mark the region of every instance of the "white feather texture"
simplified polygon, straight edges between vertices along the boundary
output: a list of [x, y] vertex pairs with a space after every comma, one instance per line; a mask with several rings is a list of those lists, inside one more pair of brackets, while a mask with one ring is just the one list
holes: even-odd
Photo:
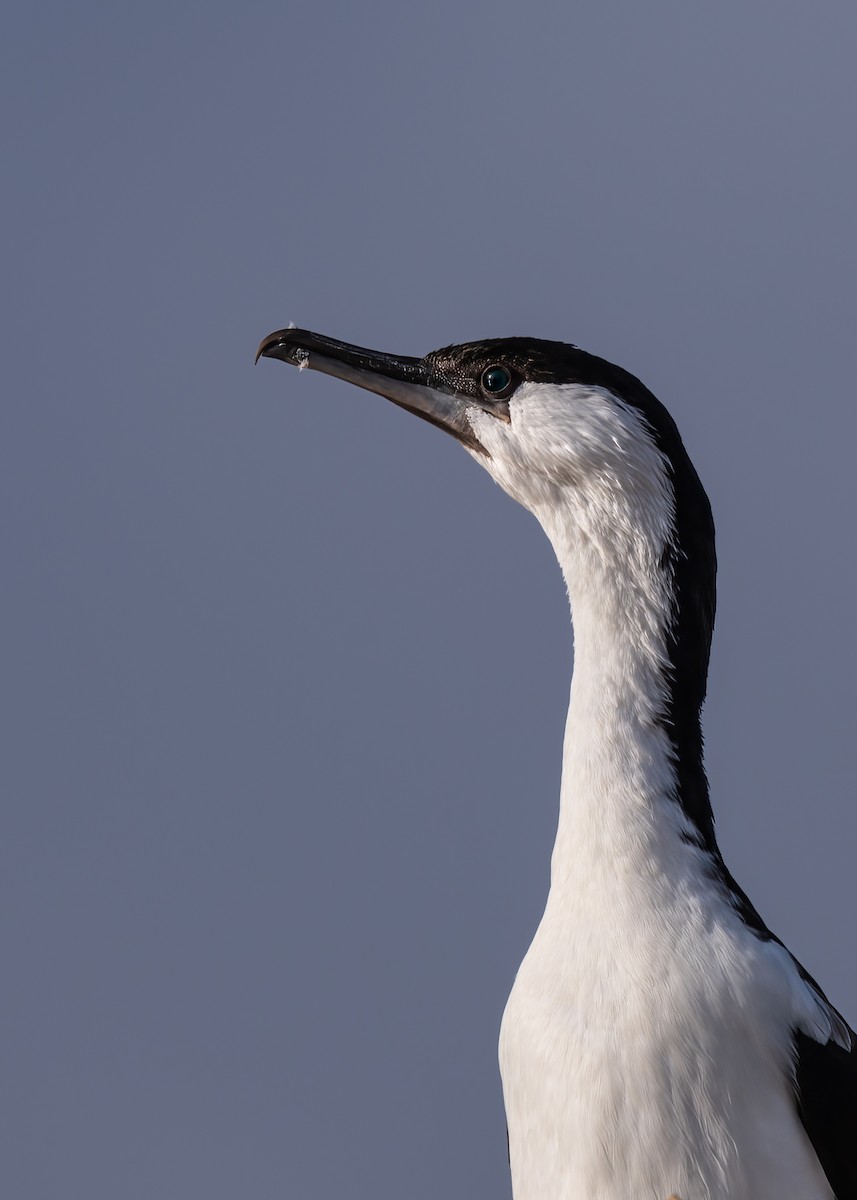
[[473, 454], [502, 487], [537, 517], [555, 548], [569, 591], [575, 635], [574, 671], [565, 741], [559, 822], [545, 913], [518, 973], [502, 1022], [500, 1052], [515, 1200], [741, 1200], [830, 1200], [832, 1193], [795, 1110], [791, 1046], [795, 1027], [824, 1042], [833, 1030], [830, 1010], [802, 979], [785, 949], [749, 931], [711, 872], [708, 853], [683, 837], [690, 825], [678, 803], [672, 748], [662, 723], [667, 640], [672, 612], [671, 580], [661, 563], [673, 526], [675, 499], [666, 463], [640, 414], [604, 389], [526, 383], [511, 398], [509, 425], [473, 407], [470, 424], [490, 456]]

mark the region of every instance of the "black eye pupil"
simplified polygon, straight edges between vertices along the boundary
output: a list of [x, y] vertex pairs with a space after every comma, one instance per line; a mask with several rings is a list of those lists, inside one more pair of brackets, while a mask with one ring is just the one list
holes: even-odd
[[500, 365], [494, 365], [486, 369], [483, 373], [481, 379], [481, 384], [484, 390], [490, 394], [497, 394], [502, 392], [508, 387], [511, 382], [511, 374], [508, 369]]

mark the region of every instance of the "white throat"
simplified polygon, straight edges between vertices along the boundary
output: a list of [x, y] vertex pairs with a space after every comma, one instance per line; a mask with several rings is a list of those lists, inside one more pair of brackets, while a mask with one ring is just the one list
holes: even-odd
[[[477, 434], [490, 442], [495, 437], [497, 464], [487, 467], [504, 488], [534, 513], [552, 543], [566, 581], [574, 626], [574, 668], [565, 741], [559, 829], [553, 859], [553, 887], [562, 886], [571, 876], [576, 855], [586, 854], [591, 869], [594, 854], [613, 874], [631, 847], [659, 837], [659, 826], [667, 821], [671, 839], [687, 826], [676, 804], [673, 752], [664, 725], [669, 665], [667, 642], [674, 613], [672, 579], [663, 561], [673, 536], [675, 501], [667, 464], [639, 413], [600, 388], [552, 388], [540, 413], [538, 386], [531, 385], [521, 398], [522, 429], [515, 432], [529, 460], [544, 463], [544, 475], [534, 481], [531, 469], [521, 470], [489, 417], [477, 424]], [[558, 445], [550, 408], [561, 391], [575, 423]]]
[[574, 887], [577, 860], [584, 855], [589, 872], [598, 864], [615, 882], [626, 864], [633, 874], [641, 854], [663, 856], [671, 842], [690, 830], [677, 804], [674, 752], [664, 721], [667, 703], [667, 638], [671, 617], [671, 597], [657, 560], [639, 561], [640, 577], [632, 580], [609, 558], [587, 546], [563, 567], [568, 582], [574, 629], [574, 666], [565, 736], [559, 824], [552, 862], [552, 887]]

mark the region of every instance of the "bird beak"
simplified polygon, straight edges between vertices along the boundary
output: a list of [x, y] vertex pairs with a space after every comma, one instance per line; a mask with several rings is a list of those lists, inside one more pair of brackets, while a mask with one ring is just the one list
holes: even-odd
[[260, 343], [256, 357], [275, 358], [298, 367], [317, 370], [378, 394], [452, 435], [467, 448], [485, 454], [485, 450], [474, 434], [466, 411], [474, 402], [457, 393], [446, 381], [432, 374], [424, 359], [395, 356], [366, 349], [298, 328], [288, 328], [271, 334]]

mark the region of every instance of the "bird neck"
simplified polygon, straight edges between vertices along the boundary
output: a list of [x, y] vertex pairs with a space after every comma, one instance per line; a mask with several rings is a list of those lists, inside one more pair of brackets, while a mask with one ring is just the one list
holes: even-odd
[[675, 527], [668, 543], [613, 529], [609, 538], [566, 536], [565, 530], [552, 537], [567, 582], [574, 630], [574, 668], [565, 740], [559, 828], [553, 859], [554, 883], [574, 877], [581, 854], [590, 866], [600, 860], [614, 879], [623, 859], [655, 861], [688, 841], [718, 854], [703, 762], [700, 712], [705, 690], [713, 611], [713, 533], [699, 544], [708, 551], [687, 555]]

